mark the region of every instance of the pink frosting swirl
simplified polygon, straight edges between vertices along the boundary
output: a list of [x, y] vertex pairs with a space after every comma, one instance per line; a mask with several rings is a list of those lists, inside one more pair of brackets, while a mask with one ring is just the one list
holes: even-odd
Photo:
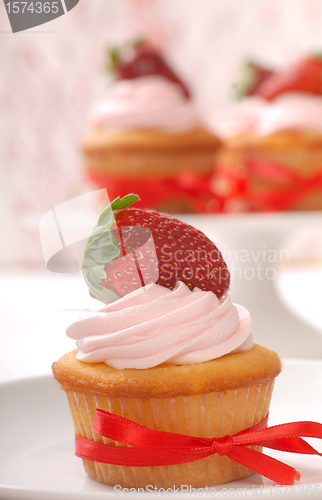
[[131, 80], [122, 80], [113, 84], [104, 98], [93, 105], [90, 114], [91, 127], [103, 129], [142, 129], [146, 128], [161, 129], [178, 132], [192, 129], [201, 126], [201, 119], [195, 105], [185, 97], [180, 86], [171, 82], [164, 77], [150, 75], [152, 76], [144, 76]]
[[322, 100], [320, 96], [313, 95], [302, 93], [289, 92], [278, 97], [271, 102], [267, 102], [259, 97], [251, 97], [245, 99], [239, 103], [217, 112], [212, 119], [212, 129], [218, 136], [225, 139], [243, 133], [253, 133], [263, 136], [284, 130], [293, 130], [322, 132]]
[[69, 326], [66, 332], [68, 336], [76, 340], [79, 350], [77, 356], [78, 360], [91, 363], [102, 362], [117, 369], [133, 368], [144, 369], [159, 365], [165, 362], [178, 365], [199, 363], [220, 357], [231, 352], [250, 349], [253, 344], [251, 332], [251, 320], [249, 312], [241, 306], [232, 304], [229, 296], [219, 299], [211, 292], [206, 292], [196, 288], [191, 292], [184, 283], [179, 282], [172, 291], [155, 284], [149, 285], [127, 295], [94, 314], [87, 315]]

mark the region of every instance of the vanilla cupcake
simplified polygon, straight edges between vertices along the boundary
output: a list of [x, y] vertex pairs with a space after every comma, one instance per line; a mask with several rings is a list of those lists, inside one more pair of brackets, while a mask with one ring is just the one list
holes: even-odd
[[[217, 158], [217, 164], [220, 169], [215, 187], [216, 192], [226, 197], [228, 209], [239, 201], [244, 203], [240, 205], [247, 210], [313, 210], [322, 209], [322, 97], [302, 92], [285, 92], [269, 102], [258, 96], [249, 97], [234, 105], [217, 113], [212, 120], [212, 129], [223, 141], [223, 147]], [[237, 182], [242, 189], [236, 189]], [[240, 185], [241, 179], [246, 182]]]
[[99, 187], [106, 187], [111, 199], [119, 195], [123, 196], [132, 189], [139, 189], [138, 193], [142, 201], [141, 205], [169, 211], [195, 211], [189, 199], [189, 191], [184, 191], [184, 182], [180, 181], [181, 175], [192, 174], [201, 180], [208, 179], [213, 170], [215, 155], [220, 141], [205, 127], [194, 103], [185, 96], [181, 86], [159, 75], [148, 75], [129, 80], [122, 80], [113, 83], [105, 97], [93, 105], [90, 114], [90, 130], [82, 144], [85, 160], [87, 177]]
[[[79, 321], [69, 327], [66, 334], [76, 339], [79, 349], [64, 356], [53, 365], [53, 372], [67, 396], [76, 434], [99, 443], [114, 444], [111, 440], [102, 437], [93, 430], [94, 415], [97, 408], [122, 416], [152, 429], [209, 438], [231, 435], [263, 421], [267, 415], [275, 378], [280, 370], [280, 361], [275, 353], [252, 343], [249, 314], [241, 307], [232, 305], [228, 296], [221, 303], [212, 292], [191, 291], [181, 282], [173, 291], [153, 284], [141, 293], [134, 292], [105, 308], [98, 314]], [[253, 471], [225, 457], [217, 454], [192, 463], [149, 467], [128, 467], [83, 460], [85, 470], [91, 478], [106, 484], [137, 488], [149, 485], [165, 488], [184, 484], [193, 487], [210, 486], [249, 476]], [[202, 310], [206, 323], [199, 320]], [[150, 317], [145, 321], [140, 319], [148, 313]]]
[[[254, 425], [264, 425], [268, 412], [274, 381], [281, 368], [278, 356], [273, 352], [253, 343], [250, 314], [244, 307], [232, 303], [228, 294], [229, 276], [226, 265], [215, 245], [200, 231], [166, 215], [138, 209], [123, 209], [121, 199], [112, 204], [112, 210], [121, 209], [115, 214], [116, 230], [110, 206], [101, 216], [89, 239], [83, 262], [83, 272], [92, 294], [109, 303], [100, 312], [86, 315], [68, 327], [67, 335], [76, 340], [78, 349], [64, 356], [53, 365], [53, 372], [67, 396], [76, 434], [91, 441], [118, 446], [119, 444], [96, 433], [93, 427], [95, 409], [104, 410], [155, 430], [211, 438], [234, 434]], [[83, 458], [84, 468], [90, 477], [105, 484], [137, 488], [149, 485], [159, 488], [187, 485], [194, 487], [210, 486], [249, 476], [253, 471], [224, 456], [216, 454], [194, 462], [169, 465], [134, 467], [104, 463]], [[129, 246], [136, 257], [131, 263], [122, 253]], [[135, 285], [136, 270], [141, 270], [145, 283]], [[147, 247], [141, 237], [144, 231], [150, 243]], [[118, 249], [117, 232], [124, 237]], [[152, 250], [151, 235], [155, 243], [155, 254]], [[126, 276], [128, 285], [124, 285], [122, 274]], [[154, 277], [152, 284], [149, 277], [150, 270]], [[171, 252], [177, 244], [179, 250]]]

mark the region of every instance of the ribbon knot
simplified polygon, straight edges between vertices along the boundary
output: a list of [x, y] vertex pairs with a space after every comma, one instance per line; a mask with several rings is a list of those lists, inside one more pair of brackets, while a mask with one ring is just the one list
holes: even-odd
[[296, 453], [322, 455], [301, 437], [312, 437], [322, 439], [322, 424], [308, 421], [287, 423], [267, 428], [268, 416], [261, 422], [231, 436], [211, 439], [161, 431], [151, 429], [127, 419], [100, 409], [95, 409], [94, 430], [99, 434], [114, 441], [128, 445], [126, 447], [114, 446], [92, 441], [77, 435], [75, 437], [76, 449], [75, 454], [82, 459], [98, 462], [133, 467], [138, 467], [170, 465], [192, 462], [209, 457], [217, 453], [245, 466], [254, 471], [282, 485], [291, 485], [300, 478], [300, 473], [290, 466], [256, 450], [250, 446], [268, 447], [276, 450]]
[[211, 452], [216, 453], [221, 456], [228, 455], [234, 444], [233, 439], [230, 435], [226, 435], [226, 436], [219, 438], [213, 438], [211, 445]]

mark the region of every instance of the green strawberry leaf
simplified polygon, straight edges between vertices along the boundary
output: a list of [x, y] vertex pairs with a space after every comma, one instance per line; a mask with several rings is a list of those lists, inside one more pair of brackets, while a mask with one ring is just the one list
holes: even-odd
[[126, 43], [119, 46], [113, 46], [107, 50], [107, 60], [105, 66], [106, 72], [110, 74], [115, 76], [117, 73], [117, 69], [123, 54], [128, 49], [137, 47], [145, 45], [147, 42], [146, 38], [140, 36]]
[[235, 88], [235, 97], [239, 100], [246, 96], [248, 90], [254, 82], [256, 76], [254, 63], [248, 59], [244, 64], [238, 81]]
[[134, 39], [131, 43], [132, 46], [134, 47], [141, 46], [147, 44], [147, 39], [143, 36], [138, 36], [138, 37]]
[[83, 273], [84, 279], [89, 289], [90, 296], [95, 298], [106, 304], [111, 303], [119, 299], [120, 297], [111, 291], [102, 286], [100, 283], [103, 278], [106, 278], [106, 274], [104, 270], [104, 266], [98, 266], [87, 269]]
[[114, 210], [118, 210], [126, 208], [134, 203], [140, 199], [137, 195], [132, 193], [125, 196], [121, 199], [120, 198], [116, 198], [111, 204], [112, 209]]
[[121, 52], [121, 51], [120, 47], [114, 46], [109, 49], [107, 53], [107, 60], [105, 66], [105, 71], [111, 75], [115, 75], [117, 71], [117, 67], [119, 60]]
[[138, 195], [130, 194], [122, 198], [115, 199], [100, 215], [97, 223], [88, 239], [84, 254], [81, 268], [84, 279], [89, 289], [91, 295], [105, 303], [110, 303], [120, 298], [117, 295], [101, 285], [102, 279], [106, 278], [104, 267], [106, 263], [120, 256], [121, 250], [115, 235], [111, 229], [115, 223], [114, 211], [125, 208], [139, 200]]
[[322, 53], [320, 52], [313, 52], [310, 54], [310, 58], [311, 57], [314, 59], [321, 60], [322, 58]]

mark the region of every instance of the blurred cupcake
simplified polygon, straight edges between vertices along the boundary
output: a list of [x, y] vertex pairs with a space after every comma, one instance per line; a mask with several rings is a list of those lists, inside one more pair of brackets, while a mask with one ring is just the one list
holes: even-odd
[[117, 79], [110, 87], [105, 96], [93, 105], [90, 114], [90, 130], [83, 142], [82, 147], [85, 156], [87, 177], [99, 187], [106, 187], [110, 198], [124, 195], [133, 189], [140, 195], [142, 207], [147, 206], [171, 212], [181, 212], [206, 211], [207, 202], [211, 196], [209, 181], [213, 171], [215, 155], [220, 142], [215, 135], [205, 128], [197, 108], [191, 99], [187, 88], [166, 65], [160, 55], [153, 50], [141, 47], [132, 50], [130, 58], [119, 58], [115, 65], [118, 70]]
[[[268, 73], [262, 80], [250, 85], [251, 91], [247, 91], [247, 84], [244, 88], [245, 98], [239, 103], [217, 113], [213, 120], [213, 129], [223, 140], [224, 146], [217, 160], [220, 168], [215, 184], [215, 190], [226, 198], [228, 210], [239, 206], [246, 210], [303, 210], [322, 209], [322, 59], [309, 57], [280, 73]], [[253, 77], [260, 67], [253, 65]]]

